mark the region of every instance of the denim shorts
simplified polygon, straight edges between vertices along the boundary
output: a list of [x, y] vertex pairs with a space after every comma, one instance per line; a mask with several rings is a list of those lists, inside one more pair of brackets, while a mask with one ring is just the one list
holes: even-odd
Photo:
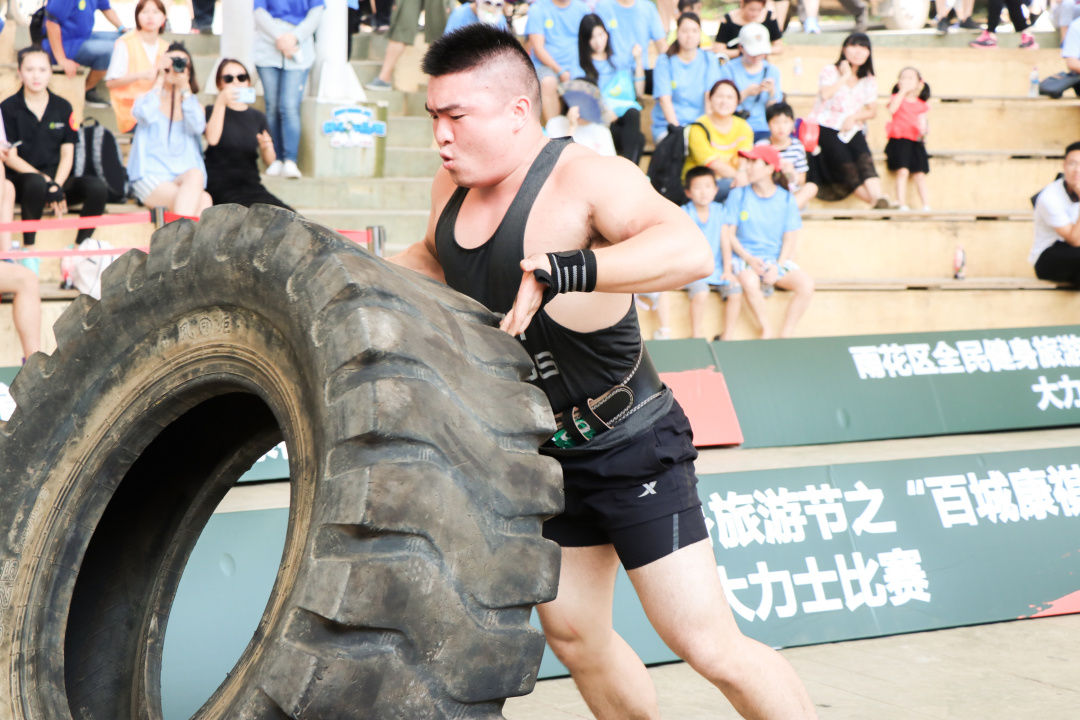
[[81, 66], [96, 70], [107, 70], [110, 62], [115, 43], [120, 36], [118, 32], [109, 32], [99, 31], [93, 33], [85, 40], [71, 59]]

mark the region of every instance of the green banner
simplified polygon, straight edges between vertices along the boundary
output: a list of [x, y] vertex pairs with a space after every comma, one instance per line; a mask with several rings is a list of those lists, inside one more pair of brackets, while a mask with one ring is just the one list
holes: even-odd
[[[793, 646], [1080, 611], [1080, 448], [1031, 451], [811, 467], [702, 476], [699, 491], [727, 598], [743, 632], [774, 647]], [[652, 630], [625, 574], [620, 573], [615, 596], [615, 626], [647, 664], [677, 659]], [[567, 673], [548, 651], [540, 671], [543, 678]]]
[[1074, 425], [1080, 424], [1080, 325], [1032, 328], [713, 343], [713, 349], [727, 382], [747, 447], [768, 447]]

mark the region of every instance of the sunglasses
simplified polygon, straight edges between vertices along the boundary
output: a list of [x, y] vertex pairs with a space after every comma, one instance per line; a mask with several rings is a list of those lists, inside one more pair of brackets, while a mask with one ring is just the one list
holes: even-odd
[[225, 85], [234, 82], [248, 82], [250, 78], [249, 74], [243, 73], [234, 76], [234, 75], [226, 73], [222, 75], [222, 80]]

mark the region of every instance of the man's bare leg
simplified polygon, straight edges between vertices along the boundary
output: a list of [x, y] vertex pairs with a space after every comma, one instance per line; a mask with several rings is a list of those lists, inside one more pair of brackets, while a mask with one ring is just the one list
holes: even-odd
[[612, 608], [615, 578], [619, 560], [611, 545], [563, 548], [558, 597], [552, 601], [536, 607], [549, 645], [557, 657], [568, 669], [587, 705], [598, 720], [652, 720], [659, 717], [655, 688], [641, 660], [612, 627]]
[[755, 719], [796, 720], [816, 717], [816, 712], [806, 690], [790, 664], [778, 653], [765, 645], [743, 635], [736, 624], [723, 592], [710, 542], [705, 539], [628, 573], [651, 623], [668, 646], [700, 674], [718, 687], [743, 717]]

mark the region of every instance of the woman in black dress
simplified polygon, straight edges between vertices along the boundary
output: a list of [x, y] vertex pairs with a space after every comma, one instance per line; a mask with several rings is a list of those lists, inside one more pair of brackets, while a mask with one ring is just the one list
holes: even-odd
[[268, 167], [276, 158], [273, 143], [264, 113], [250, 107], [244, 95], [253, 92], [250, 74], [240, 61], [233, 59], [223, 59], [217, 68], [216, 83], [219, 93], [214, 104], [206, 108], [207, 120], [205, 134], [208, 145], [205, 152], [207, 176], [207, 189], [215, 204], [236, 203], [246, 206], [261, 203], [292, 209], [262, 186], [257, 162], [260, 157]]

